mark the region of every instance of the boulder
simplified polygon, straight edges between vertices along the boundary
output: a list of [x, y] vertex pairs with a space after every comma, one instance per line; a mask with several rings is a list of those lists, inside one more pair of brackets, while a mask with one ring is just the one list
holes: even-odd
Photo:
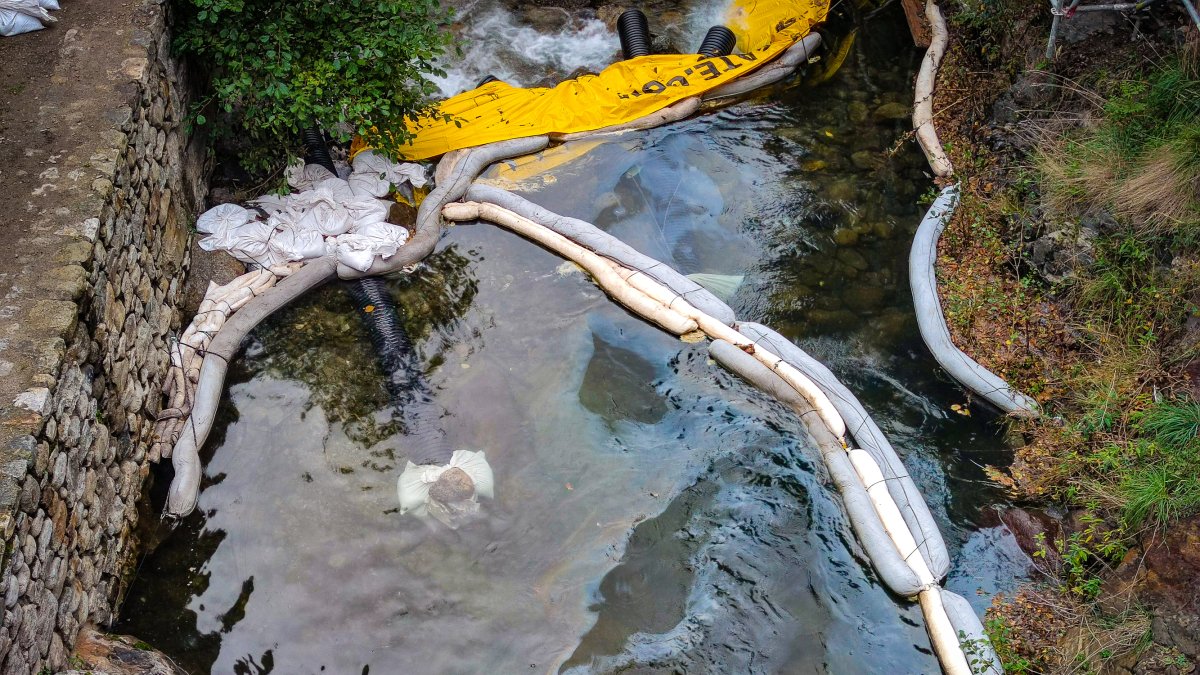
[[73, 672], [82, 672], [105, 673], [109, 675], [186, 675], [185, 671], [177, 667], [171, 659], [134, 637], [102, 633], [94, 627], [88, 626], [80, 631], [76, 646], [75, 657], [84, 666]]

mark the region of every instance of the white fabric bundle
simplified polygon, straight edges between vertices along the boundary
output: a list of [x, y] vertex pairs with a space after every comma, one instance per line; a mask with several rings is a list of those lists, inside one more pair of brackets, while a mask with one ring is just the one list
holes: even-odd
[[430, 497], [429, 492], [433, 485], [444, 472], [452, 468], [458, 468], [465, 472], [475, 485], [475, 494], [470, 501], [475, 501], [480, 497], [491, 499], [494, 494], [494, 475], [483, 451], [456, 450], [453, 454], [449, 463], [441, 466], [431, 465], [417, 465], [409, 461], [397, 482], [397, 488], [401, 514], [410, 513], [419, 517], [429, 516]]
[[397, 163], [370, 150], [359, 153], [352, 162], [353, 171], [349, 178], [350, 187], [356, 195], [365, 196], [382, 197], [388, 194], [393, 186], [401, 187], [406, 183], [413, 188], [422, 188], [428, 183], [424, 166], [412, 163]]
[[224, 232], [230, 229], [239, 227], [254, 219], [254, 213], [236, 204], [222, 204], [212, 208], [205, 212], [197, 219], [196, 227], [199, 232], [211, 235]]
[[53, 23], [58, 20], [47, 11], [60, 9], [57, 0], [0, 0], [0, 36], [13, 36], [42, 29], [44, 25]]
[[285, 170], [285, 177], [290, 187], [297, 191], [304, 191], [312, 189], [318, 184], [327, 179], [337, 177], [323, 166], [316, 164], [305, 164], [304, 160], [299, 158]]
[[254, 211], [235, 204], [222, 204], [207, 211], [197, 219], [197, 230], [207, 236], [199, 242], [205, 250], [224, 250], [243, 262], [269, 267], [291, 262], [308, 260], [335, 252], [342, 263], [361, 271], [369, 270], [376, 257], [389, 258], [407, 241], [408, 230], [386, 223], [392, 202], [355, 194], [346, 180], [334, 177], [325, 169], [309, 165], [303, 172], [295, 172], [293, 184], [311, 185], [309, 189], [283, 196], [268, 195], [251, 200]]
[[368, 271], [377, 255], [387, 260], [407, 241], [408, 233], [404, 228], [384, 222], [374, 222], [358, 228], [353, 233], [337, 237], [336, 254], [339, 262], [360, 271]]

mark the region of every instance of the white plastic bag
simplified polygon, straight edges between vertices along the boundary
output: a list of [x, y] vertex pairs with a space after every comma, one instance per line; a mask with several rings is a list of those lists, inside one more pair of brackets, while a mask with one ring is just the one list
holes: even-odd
[[407, 241], [408, 231], [401, 227], [382, 222], [377, 222], [357, 227], [356, 232], [338, 237], [337, 250], [338, 261], [359, 271], [368, 271], [377, 255], [388, 259]]
[[353, 171], [348, 180], [350, 186], [356, 195], [382, 197], [389, 193], [393, 185], [400, 186], [405, 183], [415, 188], [422, 188], [428, 183], [424, 167], [418, 164], [408, 163], [396, 163], [372, 151], [368, 150], [357, 154], [352, 163]]
[[48, 9], [59, 9], [57, 0], [0, 0], [0, 36], [13, 36], [42, 29], [44, 25], [56, 22], [56, 18], [49, 14]]
[[456, 450], [449, 463], [443, 466], [427, 465], [416, 465], [409, 461], [397, 482], [397, 489], [401, 514], [411, 513], [419, 517], [427, 516], [430, 501], [429, 493], [432, 486], [444, 472], [452, 468], [458, 468], [464, 471], [475, 485], [474, 500], [481, 497], [490, 499], [494, 497], [494, 475], [483, 451]]
[[287, 261], [301, 261], [322, 256], [326, 251], [325, 239], [318, 232], [290, 229], [276, 230], [268, 242], [272, 253]]
[[227, 203], [216, 206], [206, 211], [197, 218], [196, 229], [203, 234], [217, 234], [232, 228], [240, 227], [254, 218], [254, 214], [248, 210], [236, 204]]

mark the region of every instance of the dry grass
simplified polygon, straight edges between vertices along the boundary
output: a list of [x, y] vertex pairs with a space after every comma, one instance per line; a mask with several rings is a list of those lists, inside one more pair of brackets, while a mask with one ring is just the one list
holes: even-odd
[[1114, 206], [1118, 217], [1157, 231], [1184, 226], [1196, 217], [1195, 205], [1200, 193], [1200, 178], [1182, 151], [1174, 148], [1167, 148], [1145, 154], [1123, 180], [1113, 180], [1106, 201]]
[[1149, 644], [1150, 620], [1147, 614], [1132, 606], [1113, 617], [1102, 614], [1094, 604], [1082, 601], [1076, 597], [1050, 588], [1026, 587], [1010, 598], [998, 595], [987, 612], [987, 625], [993, 640], [1003, 653], [1009, 672], [1054, 675], [1077, 675], [1083, 673], [1106, 672], [1112, 665], [1140, 652]]

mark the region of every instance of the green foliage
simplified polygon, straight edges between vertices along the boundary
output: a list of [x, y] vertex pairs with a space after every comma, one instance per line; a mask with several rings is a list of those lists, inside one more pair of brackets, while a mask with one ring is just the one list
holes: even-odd
[[[1200, 454], [1200, 403], [1189, 400], [1151, 402], [1143, 411], [1129, 415], [1133, 423], [1125, 435], [1100, 446], [1086, 458], [1091, 475], [1083, 480], [1088, 487], [1084, 494], [1102, 497], [1119, 516], [1122, 532], [1134, 533], [1144, 526], [1164, 527], [1174, 520], [1200, 512], [1200, 470], [1195, 461]], [[1091, 410], [1093, 416], [1099, 415], [1098, 410]], [[1093, 551], [1097, 547], [1088, 541]]]
[[967, 659], [972, 675], [1004, 675], [1001, 673], [997, 673], [995, 665], [991, 657], [993, 650], [989, 640], [986, 636], [981, 638], [969, 638], [965, 632], [960, 630], [958, 634], [958, 639], [963, 652]]
[[1200, 454], [1200, 402], [1181, 400], [1156, 403], [1141, 415], [1139, 426], [1142, 437], [1128, 446], [1125, 474], [1119, 485], [1123, 505], [1123, 519], [1127, 527], [1136, 528], [1148, 522], [1156, 526], [1165, 526], [1174, 519], [1200, 512], [1200, 470], [1195, 461]]
[[1018, 0], [958, 0], [956, 10], [951, 16], [951, 21], [959, 28], [970, 33], [973, 37], [966, 42], [979, 46], [980, 54], [992, 65], [1015, 69], [1015, 60], [1010, 57], [1011, 63], [1002, 63], [1005, 51], [1003, 45], [1007, 42], [1013, 26], [1028, 19], [1030, 12], [1030, 5]]
[[1027, 658], [1020, 654], [1014, 643], [1013, 627], [1005, 617], [989, 615], [985, 623], [985, 632], [1002, 664], [1007, 675], [1024, 675], [1035, 672], [1034, 664]]
[[1154, 435], [1161, 442], [1181, 449], [1195, 442], [1200, 435], [1200, 402], [1182, 400], [1159, 404], [1144, 413], [1141, 419], [1141, 426], [1144, 431]]
[[197, 105], [192, 118], [197, 125], [212, 124], [216, 136], [236, 140], [243, 146], [242, 165], [255, 172], [279, 167], [300, 144], [300, 131], [316, 123], [345, 141], [354, 132], [394, 155], [406, 138], [404, 121], [427, 111], [426, 100], [436, 90], [425, 76], [440, 73], [433, 64], [452, 42], [442, 27], [451, 14], [434, 0], [177, 0], [176, 47], [211, 72], [211, 94]]
[[1147, 79], [1128, 80], [1117, 83], [1114, 92], [1102, 107], [1106, 123], [1097, 131], [1096, 142], [1102, 146], [1114, 149], [1124, 158], [1133, 159], [1148, 151], [1170, 144], [1187, 150], [1195, 167], [1200, 160], [1200, 81], [1188, 75], [1181, 64], [1172, 64], [1151, 73]]
[[1094, 574], [1092, 562], [1095, 555], [1091, 547], [1086, 534], [1077, 532], [1072, 534], [1065, 542], [1060, 542], [1059, 551], [1064, 565], [1063, 574], [1066, 584], [1064, 590], [1069, 592], [1086, 600], [1093, 600], [1098, 596], [1101, 589], [1101, 579]]

